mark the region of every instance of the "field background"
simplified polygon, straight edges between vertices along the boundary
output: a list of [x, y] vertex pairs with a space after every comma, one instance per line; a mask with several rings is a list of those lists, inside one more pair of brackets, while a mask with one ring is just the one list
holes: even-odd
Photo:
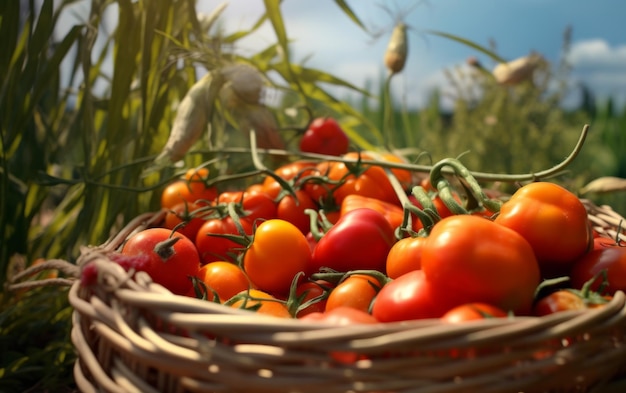
[[[159, 191], [186, 168], [210, 162], [213, 175], [229, 177], [252, 169], [246, 134], [240, 131], [250, 108], [229, 109], [224, 103], [217, 104], [211, 122], [211, 134], [207, 133], [186, 157], [183, 168], [170, 167], [144, 178], [140, 174], [164, 146], [180, 100], [201, 74], [231, 62], [242, 62], [252, 65], [269, 78], [275, 96], [272, 108], [285, 136], [292, 157], [297, 157], [297, 140], [308, 119], [306, 107], [317, 116], [335, 116], [349, 134], [355, 148], [378, 149], [387, 139], [412, 162], [426, 166], [446, 157], [459, 157], [470, 170], [493, 173], [534, 173], [557, 165], [571, 152], [585, 123], [591, 125], [590, 133], [578, 157], [565, 172], [553, 180], [576, 192], [593, 179], [606, 176], [626, 177], [626, 112], [610, 99], [599, 103], [587, 89], [580, 107], [566, 109], [560, 104], [567, 90], [570, 67], [565, 61], [540, 67], [532, 81], [504, 87], [496, 83], [490, 73], [478, 68], [445, 70], [455, 89], [453, 111], [441, 108], [441, 92], [433, 92], [428, 105], [420, 109], [406, 109], [402, 102], [388, 99], [389, 91], [351, 85], [326, 70], [316, 70], [290, 61], [288, 37], [277, 2], [265, 1], [267, 12], [253, 25], [228, 35], [220, 31], [219, 17], [200, 20], [191, 1], [175, 0], [149, 1], [92, 1], [84, 23], [71, 27], [66, 36], [51, 40], [63, 8], [72, 2], [47, 0], [29, 2], [3, 1], [0, 5], [0, 75], [4, 75], [0, 92], [0, 238], [0, 279], [4, 284], [9, 277], [40, 259], [76, 260], [80, 246], [100, 244], [137, 214], [159, 208]], [[69, 338], [70, 314], [64, 287], [50, 287], [16, 292], [3, 291], [0, 298], [0, 391], [71, 391], [74, 354]], [[270, 23], [276, 32], [276, 42], [246, 57], [230, 50], [237, 41], [253, 34], [262, 23]], [[599, 204], [607, 204], [626, 215], [626, 201], [620, 192], [584, 195]], [[100, 18], [112, 3], [119, 9], [118, 27], [110, 32]], [[337, 11], [347, 14], [347, 23], [362, 24], [344, 2], [337, 1]], [[236, 188], [259, 179], [249, 178], [219, 182], [220, 188]], [[69, 60], [69, 89], [61, 83], [61, 62]], [[103, 73], [103, 63], [112, 55], [113, 73]], [[105, 40], [104, 50], [95, 51], [95, 39]], [[387, 74], [370, 84], [386, 86]], [[566, 51], [570, 37], [565, 30], [562, 43]], [[490, 48], [475, 48], [490, 53]], [[450, 37], [462, 43], [462, 37]]]

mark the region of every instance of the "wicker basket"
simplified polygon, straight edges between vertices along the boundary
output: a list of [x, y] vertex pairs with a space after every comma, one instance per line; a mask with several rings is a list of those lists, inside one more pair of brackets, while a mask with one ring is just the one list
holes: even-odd
[[[162, 216], [150, 214], [138, 218], [104, 246], [83, 251], [78, 264], [96, 263], [100, 281], [95, 289], [83, 288], [77, 280], [70, 289], [69, 300], [74, 308], [72, 338], [78, 354], [74, 372], [77, 385], [82, 391], [143, 392], [405, 392], [626, 392], [626, 296], [619, 291], [605, 307], [579, 312], [563, 312], [544, 317], [517, 317], [513, 319], [490, 319], [456, 325], [443, 324], [437, 320], [423, 320], [398, 323], [338, 327], [262, 316], [200, 300], [175, 296], [140, 272], [133, 280], [116, 264], [107, 259], [107, 253], [117, 248], [131, 232], [158, 223]], [[584, 200], [597, 231], [615, 237], [622, 218], [606, 206], [600, 207]], [[360, 354], [361, 361], [342, 363], [336, 355], [342, 352]]]

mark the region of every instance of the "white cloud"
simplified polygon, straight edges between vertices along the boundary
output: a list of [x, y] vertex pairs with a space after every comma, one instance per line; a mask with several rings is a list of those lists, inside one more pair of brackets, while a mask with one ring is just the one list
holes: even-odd
[[590, 40], [580, 41], [573, 44], [568, 58], [573, 67], [573, 75], [575, 82], [584, 84], [592, 90], [598, 99], [602, 100], [612, 96], [618, 105], [626, 105], [626, 45], [611, 46], [605, 40], [599, 39], [592, 39]]

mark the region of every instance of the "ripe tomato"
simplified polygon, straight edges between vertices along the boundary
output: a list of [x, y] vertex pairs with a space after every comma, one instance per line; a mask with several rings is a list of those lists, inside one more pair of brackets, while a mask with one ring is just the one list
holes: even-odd
[[[232, 240], [219, 235], [231, 235], [242, 236], [232, 218], [228, 216], [223, 218], [214, 218], [206, 220], [198, 231], [195, 240], [195, 244], [200, 255], [201, 260], [203, 264], [215, 261], [235, 261], [238, 255], [240, 255], [245, 246]], [[239, 222], [246, 235], [251, 235], [253, 231], [252, 225], [246, 219], [241, 219]]]
[[165, 209], [170, 209], [181, 202], [196, 203], [200, 203], [204, 204], [214, 200], [217, 195], [217, 189], [214, 187], [206, 187], [203, 183], [200, 187], [195, 183], [191, 183], [185, 180], [176, 180], [166, 186], [161, 195], [161, 207]]
[[[301, 184], [298, 180], [312, 173], [317, 164], [311, 161], [302, 161], [296, 161], [281, 166], [274, 170], [274, 174], [286, 181], [293, 183], [294, 188], [300, 188]], [[262, 190], [272, 198], [277, 199], [283, 189], [280, 183], [273, 177], [268, 175], [263, 181], [262, 186]]]
[[246, 251], [243, 260], [243, 268], [255, 287], [275, 295], [284, 295], [288, 293], [293, 280], [298, 273], [307, 271], [311, 260], [311, 252], [309, 244], [304, 234], [292, 224], [284, 220], [273, 219], [262, 222], [256, 229], [252, 242]]
[[400, 276], [386, 284], [379, 292], [373, 303], [372, 314], [379, 322], [388, 322], [409, 320], [440, 317], [446, 310], [434, 296], [430, 283], [426, 281], [423, 270], [414, 270]]
[[150, 228], [132, 235], [126, 242], [121, 251], [121, 255], [132, 256], [148, 256], [147, 263], [134, 267], [138, 270], [144, 271], [150, 275], [154, 282], [162, 285], [174, 293], [181, 295], [187, 294], [192, 285], [190, 277], [197, 275], [200, 265], [199, 253], [191, 240], [179, 233], [163, 228]]
[[389, 278], [395, 279], [408, 272], [421, 269], [421, 257], [423, 245], [425, 244], [427, 238], [419, 236], [420, 237], [409, 237], [398, 240], [392, 247], [387, 256], [386, 263], [386, 272]]
[[375, 324], [380, 322], [370, 314], [361, 310], [349, 307], [339, 307], [320, 313], [312, 313], [300, 319], [306, 321], [316, 321], [328, 323], [340, 326], [346, 326], [356, 324]]
[[307, 152], [328, 155], [340, 156], [348, 152], [349, 146], [349, 140], [346, 134], [334, 118], [326, 117], [324, 118], [316, 118], [310, 123], [307, 130], [302, 137], [299, 144], [301, 152]]
[[382, 285], [377, 278], [363, 274], [358, 274], [349, 276], [332, 289], [328, 297], [325, 310], [328, 311], [340, 307], [352, 307], [364, 311], [368, 313], [373, 300], [377, 294]]
[[[619, 290], [626, 291], [626, 247], [618, 246], [606, 246], [591, 251], [580, 258], [573, 264], [570, 274], [571, 283], [574, 288], [581, 289], [585, 283], [592, 279], [603, 270], [606, 270], [608, 284], [605, 288], [606, 293], [613, 294]], [[590, 287], [594, 290], [597, 290], [601, 282], [599, 279]]]
[[[321, 323], [325, 323], [340, 326], [347, 326], [365, 324], [377, 324], [378, 322], [373, 316], [366, 312], [355, 308], [347, 307], [340, 307], [320, 313], [311, 313], [301, 318], [302, 321], [309, 321]], [[356, 352], [344, 351], [334, 351], [329, 353], [329, 356], [337, 362], [344, 364], [352, 364], [357, 361], [366, 357]]]
[[231, 203], [240, 204], [243, 218], [252, 223], [256, 220], [263, 219], [269, 219], [276, 218], [277, 207], [274, 199], [264, 192], [226, 191], [228, 192], [222, 192], [217, 198], [217, 202], [223, 204]]
[[[296, 317], [301, 318], [309, 314], [316, 312], [322, 312], [325, 310], [327, 301], [328, 294], [332, 287], [332, 284], [323, 280], [318, 280], [314, 281], [305, 281], [299, 284], [296, 289], [296, 294], [299, 299], [299, 308]], [[309, 301], [313, 301], [313, 299], [317, 299], [317, 300], [305, 307], [301, 307]]]
[[250, 289], [241, 292], [233, 297], [230, 302], [227, 303], [230, 307], [250, 310], [260, 314], [283, 318], [292, 318], [287, 306], [284, 302], [269, 294], [261, 290], [255, 289]]
[[[326, 176], [330, 182], [326, 184], [318, 182], [307, 182], [303, 187], [315, 201], [327, 201], [331, 198], [336, 205], [341, 205], [345, 197], [352, 194], [362, 195], [395, 204], [400, 204], [399, 199], [390, 183], [385, 170], [381, 166], [366, 164], [348, 164], [336, 161], [323, 161], [318, 164], [313, 174], [320, 176]], [[350, 152], [344, 155], [344, 159], [358, 159], [359, 153]], [[373, 159], [373, 153], [361, 153], [361, 158], [365, 160]], [[393, 169], [393, 174], [397, 171], [405, 178], [405, 171]], [[391, 161], [391, 159], [385, 156], [384, 160]], [[410, 179], [410, 172], [407, 177]]]
[[[220, 302], [227, 301], [237, 294], [250, 288], [250, 283], [247, 277], [241, 268], [234, 263], [226, 261], [215, 261], [202, 266], [197, 273], [197, 278], [205, 284], [207, 288], [206, 297], [209, 301], [214, 301], [214, 294], [217, 294]], [[190, 291], [193, 293], [196, 291]]]
[[360, 208], [367, 208], [375, 210], [384, 215], [394, 229], [399, 227], [402, 225], [404, 218], [404, 209], [399, 205], [360, 195], [352, 194], [345, 197], [341, 205], [340, 215], [344, 215], [348, 212]]
[[318, 210], [318, 206], [305, 191], [301, 189], [297, 189], [295, 192], [295, 197], [291, 195], [285, 195], [278, 203], [276, 216], [280, 219], [287, 221], [293, 224], [304, 234], [309, 233], [311, 228], [310, 224], [311, 220], [309, 215], [305, 213], [306, 209]]
[[191, 202], [182, 202], [172, 207], [167, 213], [166, 213], [163, 226], [168, 229], [175, 230], [181, 233], [190, 239], [195, 239], [199, 230], [205, 221], [202, 215], [202, 206], [196, 204]]
[[394, 230], [382, 214], [372, 209], [361, 208], [348, 212], [337, 221], [322, 237], [314, 248], [311, 267], [314, 273], [324, 266], [340, 272], [361, 269], [384, 272], [385, 268], [387, 255], [396, 240]]
[[576, 195], [556, 184], [545, 182], [534, 182], [526, 185], [517, 190], [508, 201], [502, 204], [501, 210], [495, 219], [496, 223], [514, 230], [523, 236], [531, 245], [538, 261], [544, 277], [554, 277], [568, 274], [572, 264], [592, 247], [592, 235], [585, 207]]
[[455, 215], [441, 220], [434, 225], [422, 250], [422, 269], [438, 301], [449, 309], [462, 304], [474, 302], [485, 302], [520, 315], [530, 313], [535, 291], [540, 281], [539, 267], [531, 246], [520, 234], [513, 230], [482, 217], [467, 215]]
[[543, 297], [536, 302], [533, 309], [533, 314], [537, 316], [542, 316], [551, 314], [557, 312], [571, 310], [583, 310], [601, 306], [607, 302], [607, 299], [593, 292], [587, 295], [575, 290], [562, 289], [551, 293]]
[[477, 302], [478, 303], [471, 303], [460, 305], [446, 312], [441, 318], [444, 322], [451, 323], [460, 323], [466, 321], [493, 318], [501, 318], [509, 316], [506, 311], [500, 308], [490, 304]]
[[200, 194], [204, 192], [207, 188], [206, 183], [209, 178], [209, 173], [210, 173], [208, 168], [200, 168], [196, 169], [192, 168], [187, 170], [183, 178], [188, 184], [192, 194]]

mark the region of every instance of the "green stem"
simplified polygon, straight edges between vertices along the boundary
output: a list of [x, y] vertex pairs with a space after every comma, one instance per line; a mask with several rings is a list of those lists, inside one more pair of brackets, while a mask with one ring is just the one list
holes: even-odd
[[[471, 175], [477, 180], [482, 181], [516, 183], [514, 182], [535, 181], [555, 177], [562, 174], [566, 168], [571, 164], [581, 151], [589, 131], [589, 125], [584, 125], [578, 140], [573, 150], [563, 161], [548, 169], [539, 172], [519, 174], [506, 174], [470, 171]], [[359, 162], [364, 165], [370, 164], [388, 168], [403, 169], [415, 172], [428, 173], [432, 170], [432, 166], [424, 165], [391, 162], [374, 160], [366, 160], [348, 159], [335, 156], [298, 152], [276, 149], [257, 149], [255, 150], [259, 153], [281, 156], [293, 156], [324, 161], [335, 161], [347, 163], [355, 163]], [[249, 154], [251, 149], [239, 148], [224, 148], [222, 152]], [[452, 174], [453, 172], [447, 168], [441, 171], [446, 174]]]
[[467, 210], [456, 202], [452, 194], [451, 187], [448, 181], [444, 176], [442, 172], [444, 167], [450, 167], [456, 176], [461, 178], [469, 188], [469, 190], [477, 200], [481, 204], [494, 213], [500, 211], [500, 202], [491, 199], [487, 197], [482, 188], [470, 171], [456, 159], [448, 158], [438, 162], [433, 168], [430, 175], [430, 181], [437, 189], [440, 197], [446, 206], [455, 214], [468, 214]]

